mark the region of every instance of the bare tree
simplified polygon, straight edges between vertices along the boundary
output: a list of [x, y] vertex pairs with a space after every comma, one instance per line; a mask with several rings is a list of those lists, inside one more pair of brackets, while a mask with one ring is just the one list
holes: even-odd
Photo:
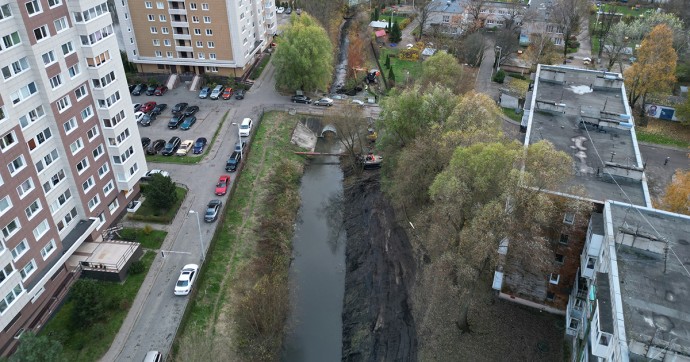
[[528, 16], [528, 9], [524, 5], [524, 3], [520, 0], [508, 0], [504, 9], [503, 19], [505, 28], [512, 30], [516, 30], [520, 27], [526, 16]]
[[484, 53], [488, 46], [484, 34], [480, 32], [476, 32], [471, 34], [470, 34], [462, 40], [462, 44], [459, 48], [459, 57], [466, 63], [472, 66], [476, 67], [480, 65], [484, 57]]
[[355, 165], [356, 161], [360, 154], [367, 150], [370, 145], [367, 136], [369, 126], [362, 112], [362, 108], [355, 105], [349, 105], [341, 112], [332, 114], [325, 119], [324, 123], [331, 124], [335, 127], [338, 139], [341, 145], [345, 148], [345, 152], [351, 165]]
[[515, 30], [507, 29], [503, 29], [497, 32], [495, 42], [496, 47], [500, 47], [501, 51], [499, 53], [500, 55], [497, 59], [498, 64], [500, 64], [510, 57], [514, 53], [518, 50], [519, 46], [519, 33]]
[[528, 59], [534, 64], [540, 63], [543, 64], [552, 64], [554, 56], [553, 56], [556, 51], [555, 46], [550, 37], [546, 33], [546, 23], [542, 22], [538, 22], [533, 25], [531, 34], [530, 35], [530, 43], [527, 52]]
[[472, 33], [482, 28], [483, 24], [484, 17], [482, 12], [486, 7], [487, 0], [467, 0], [466, 5], [465, 11], [468, 17], [468, 22], [466, 32]]
[[416, 37], [416, 40], [421, 40], [423, 36], [426, 27], [432, 13], [438, 11], [437, 4], [430, 0], [420, 0], [416, 2], [417, 14], [417, 18], [419, 22], [419, 33]]
[[626, 50], [631, 44], [630, 39], [635, 32], [634, 28], [636, 23], [626, 24], [623, 22], [619, 22], [612, 27], [607, 38], [606, 44], [600, 43], [601, 48], [608, 58], [607, 70], [611, 70], [616, 63], [620, 61]]
[[568, 46], [570, 38], [579, 35], [582, 30], [582, 22], [586, 20], [588, 1], [586, 0], [557, 0], [552, 3], [550, 10], [550, 22], [559, 29], [559, 32], [563, 34], [564, 41], [563, 48], [563, 60], [564, 64], [567, 57]]
[[604, 46], [607, 40], [607, 38], [612, 28], [615, 24], [619, 22], [620, 17], [617, 13], [618, 8], [614, 5], [610, 5], [607, 7], [607, 11], [598, 13], [597, 20], [595, 24], [595, 29], [594, 33], [598, 36], [599, 44], [598, 58], [601, 58]]

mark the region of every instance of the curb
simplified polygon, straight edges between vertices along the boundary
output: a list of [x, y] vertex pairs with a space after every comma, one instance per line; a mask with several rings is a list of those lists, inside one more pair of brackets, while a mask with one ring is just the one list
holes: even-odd
[[670, 150], [675, 151], [689, 152], [690, 154], [690, 148], [685, 148], [674, 146], [658, 144], [651, 143], [638, 141], [638, 144], [641, 145], [649, 147], [653, 147]]

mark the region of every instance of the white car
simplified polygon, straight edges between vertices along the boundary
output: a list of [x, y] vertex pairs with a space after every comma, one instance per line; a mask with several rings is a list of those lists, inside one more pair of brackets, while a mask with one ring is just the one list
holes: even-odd
[[239, 127], [239, 133], [241, 137], [248, 137], [250, 134], [252, 129], [253, 123], [251, 118], [244, 118], [242, 122]]
[[280, 14], [284, 13], [285, 9], [284, 7], [278, 7], [276, 11], [276, 13]]
[[152, 179], [153, 175], [158, 174], [162, 175], [164, 177], [169, 177], [169, 172], [163, 170], [157, 169], [150, 169], [142, 178], [142, 180], [148, 181]]
[[143, 119], [146, 114], [146, 113], [138, 111], [134, 114], [137, 124], [138, 123], [140, 123], [142, 119]]
[[196, 277], [198, 273], [199, 266], [195, 264], [188, 264], [183, 267], [176, 283], [174, 290], [174, 295], [188, 295], [191, 290]]
[[361, 106], [364, 106], [364, 102], [361, 100], [357, 99], [353, 99], [352, 101], [352, 105], [353, 104]]
[[178, 149], [175, 154], [178, 156], [185, 156], [190, 152], [194, 145], [194, 141], [192, 140], [187, 140], [183, 141]]

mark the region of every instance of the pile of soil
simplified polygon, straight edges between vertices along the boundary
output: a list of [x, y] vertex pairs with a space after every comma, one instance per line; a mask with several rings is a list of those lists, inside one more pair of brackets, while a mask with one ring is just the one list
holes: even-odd
[[347, 234], [345, 292], [343, 315], [343, 361], [416, 361], [418, 337], [409, 300], [409, 289], [415, 278], [415, 266], [411, 246], [404, 229], [397, 225], [393, 208], [380, 190], [379, 171], [365, 171], [363, 175], [355, 176], [346, 174], [344, 197], [344, 217]]

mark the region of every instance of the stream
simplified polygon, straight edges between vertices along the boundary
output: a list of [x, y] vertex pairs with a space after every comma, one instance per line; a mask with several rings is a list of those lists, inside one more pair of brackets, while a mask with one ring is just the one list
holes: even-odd
[[[316, 158], [306, 166], [300, 185], [301, 204], [298, 215], [293, 242], [293, 259], [290, 269], [291, 301], [292, 308], [287, 330], [282, 361], [289, 362], [303, 362], [340, 361], [342, 352], [342, 318], [345, 272], [344, 268], [346, 235], [342, 227], [342, 214], [343, 174], [339, 165], [337, 156], [323, 156]], [[336, 152], [340, 143], [319, 138], [315, 152]]]

